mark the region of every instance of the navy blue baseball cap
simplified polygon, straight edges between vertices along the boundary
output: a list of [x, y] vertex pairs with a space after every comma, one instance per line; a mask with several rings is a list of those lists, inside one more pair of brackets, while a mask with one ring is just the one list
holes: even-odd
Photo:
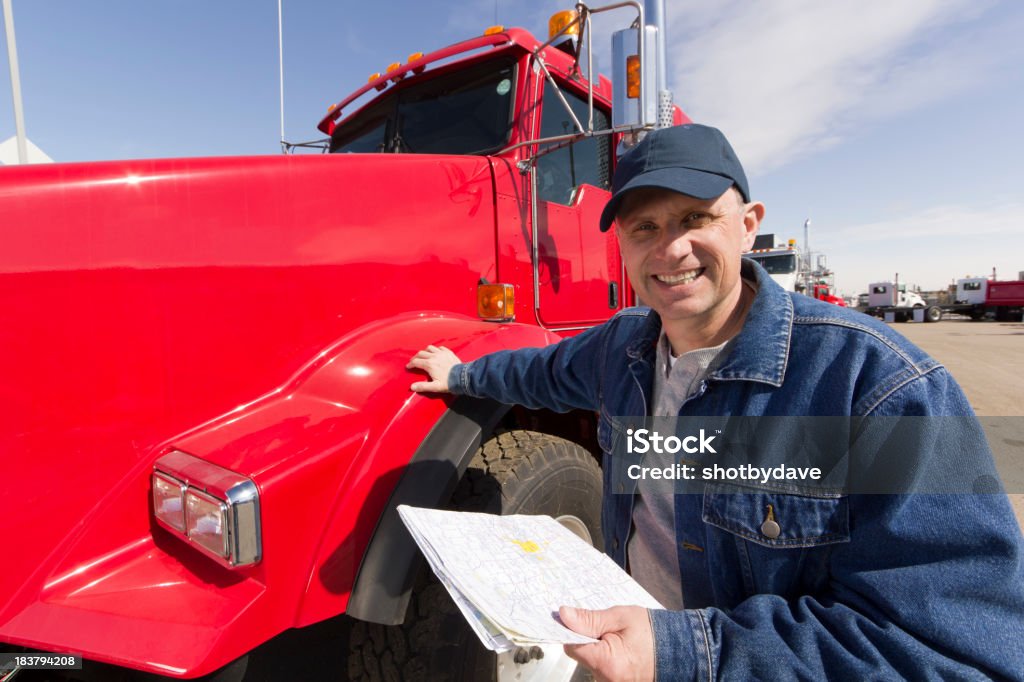
[[612, 196], [601, 214], [600, 231], [607, 231], [613, 223], [624, 195], [629, 191], [640, 188], [663, 188], [700, 199], [714, 199], [735, 184], [745, 201], [750, 202], [748, 184], [744, 171], [733, 149], [722, 133], [717, 128], [696, 124], [688, 124], [655, 130], [648, 133], [643, 140], [620, 159], [613, 177]]

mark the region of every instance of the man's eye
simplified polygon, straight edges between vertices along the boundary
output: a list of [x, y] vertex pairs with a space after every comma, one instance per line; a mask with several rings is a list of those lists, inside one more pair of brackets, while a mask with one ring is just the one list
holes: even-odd
[[655, 225], [651, 223], [647, 222], [642, 222], [634, 225], [631, 229], [631, 233], [640, 233], [653, 231], [657, 229]]
[[689, 229], [702, 227], [708, 224], [712, 221], [712, 217], [709, 214], [696, 212], [697, 213], [692, 213], [686, 216], [683, 221], [683, 225]]

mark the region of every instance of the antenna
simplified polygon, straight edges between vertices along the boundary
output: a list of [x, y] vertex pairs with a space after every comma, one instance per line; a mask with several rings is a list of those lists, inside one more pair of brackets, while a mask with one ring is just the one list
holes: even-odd
[[19, 71], [17, 57], [11, 0], [3, 0], [3, 8], [6, 32], [11, 85], [16, 129], [17, 147], [19, 164], [26, 164], [28, 160], [27, 139], [25, 131], [21, 94]]
[[279, 78], [280, 120], [280, 140], [283, 151], [285, 148], [285, 133], [284, 110], [284, 82], [283, 59], [283, 41], [282, 18], [282, 0], [278, 0], [278, 16], [279, 50]]

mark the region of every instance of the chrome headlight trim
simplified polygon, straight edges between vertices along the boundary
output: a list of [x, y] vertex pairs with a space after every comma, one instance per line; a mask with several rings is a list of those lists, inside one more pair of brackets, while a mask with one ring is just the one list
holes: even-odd
[[251, 565], [259, 562], [262, 557], [262, 552], [259, 492], [254, 482], [247, 479], [227, 490], [227, 497], [229, 524], [229, 543], [230, 555], [236, 565]]

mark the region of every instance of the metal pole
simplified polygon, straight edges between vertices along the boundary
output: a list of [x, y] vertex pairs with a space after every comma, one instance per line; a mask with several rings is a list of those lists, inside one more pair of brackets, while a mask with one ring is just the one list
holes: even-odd
[[656, 57], [657, 81], [656, 88], [659, 93], [667, 90], [667, 65], [666, 52], [667, 32], [664, 0], [645, 0], [645, 12], [647, 16], [647, 24], [658, 28], [659, 37]]
[[282, 17], [282, 0], [278, 0], [278, 17], [279, 39], [279, 78], [280, 120], [281, 129], [280, 138], [283, 148], [285, 139], [284, 107], [283, 60], [283, 40]]
[[3, 5], [11, 84], [16, 130], [19, 165], [28, 163], [27, 144], [22, 105], [19, 71], [17, 57], [14, 26], [11, 0], [3, 0]]
[[809, 218], [805, 220], [804, 227], [804, 247], [806, 263], [808, 272], [812, 270], [812, 262], [811, 249], [809, 239], [811, 221]]

